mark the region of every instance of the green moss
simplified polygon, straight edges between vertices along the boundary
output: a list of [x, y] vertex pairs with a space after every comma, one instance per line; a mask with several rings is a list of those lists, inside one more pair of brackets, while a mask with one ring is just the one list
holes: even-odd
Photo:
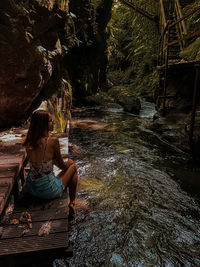
[[181, 50], [180, 57], [187, 61], [189, 60], [193, 60], [197, 59], [200, 60], [200, 38], [197, 38], [196, 40], [182, 51]]
[[141, 107], [140, 102], [136, 93], [133, 92], [133, 88], [132, 88], [125, 86], [115, 86], [111, 88], [110, 88], [108, 92], [109, 95], [113, 98], [114, 98], [115, 102], [123, 106], [125, 111], [131, 112], [135, 114], [138, 114]]
[[89, 103], [93, 103], [98, 105], [102, 105], [104, 106], [109, 103], [114, 103], [114, 99], [106, 93], [104, 92], [98, 92], [96, 95], [88, 96], [85, 98], [85, 102], [86, 101]]

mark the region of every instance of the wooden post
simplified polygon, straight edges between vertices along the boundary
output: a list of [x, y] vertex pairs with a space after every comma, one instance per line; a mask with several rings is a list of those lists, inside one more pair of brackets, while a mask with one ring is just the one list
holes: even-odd
[[194, 127], [195, 121], [196, 110], [197, 102], [197, 89], [199, 85], [198, 80], [199, 82], [200, 72], [200, 64], [196, 64], [195, 79], [193, 94], [192, 110], [191, 115], [190, 127], [189, 136], [189, 143], [191, 152], [193, 152], [193, 147], [194, 149], [193, 142]]
[[163, 108], [162, 115], [165, 116], [166, 114], [166, 102], [167, 86], [167, 78], [168, 62], [168, 57], [169, 49], [168, 45], [169, 35], [170, 28], [168, 23], [168, 28], [166, 34], [167, 35], [166, 38], [166, 49], [167, 49], [165, 57], [165, 66], [164, 81], [164, 93], [163, 104]]

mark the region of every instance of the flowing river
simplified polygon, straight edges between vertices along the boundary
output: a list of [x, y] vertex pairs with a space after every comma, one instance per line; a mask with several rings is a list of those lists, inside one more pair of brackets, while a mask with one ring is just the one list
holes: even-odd
[[[200, 266], [200, 203], [199, 198], [200, 180], [200, 173], [197, 162], [191, 161], [188, 155], [174, 150], [160, 141], [145, 127], [152, 119], [154, 112], [153, 105], [142, 101], [143, 107], [139, 116], [126, 113], [119, 109], [82, 108], [76, 110], [73, 114], [73, 125], [70, 137], [70, 142], [77, 145], [81, 153], [74, 157], [79, 169], [80, 181], [77, 203], [77, 215], [70, 225], [70, 240], [74, 249], [74, 256], [66, 261], [71, 266], [133, 266], [137, 267], [144, 266]], [[56, 266], [66, 266], [57, 261]]]

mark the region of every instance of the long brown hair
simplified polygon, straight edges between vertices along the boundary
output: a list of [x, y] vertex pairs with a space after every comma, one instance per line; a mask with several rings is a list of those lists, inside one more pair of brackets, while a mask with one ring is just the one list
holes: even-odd
[[24, 146], [32, 148], [36, 148], [37, 147], [39, 143], [38, 142], [40, 138], [47, 136], [47, 135], [49, 131], [49, 112], [48, 112], [44, 110], [37, 110], [33, 112], [31, 116], [30, 124], [26, 138], [23, 144]]

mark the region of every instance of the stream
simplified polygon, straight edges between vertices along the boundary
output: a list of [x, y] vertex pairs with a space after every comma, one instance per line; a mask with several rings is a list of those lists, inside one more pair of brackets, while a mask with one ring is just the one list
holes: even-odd
[[[104, 109], [99, 107], [77, 108], [72, 113], [73, 118], [69, 141], [70, 146], [76, 148], [71, 150], [71, 155], [77, 165], [80, 178], [77, 199], [77, 216], [69, 223], [69, 238], [74, 250], [74, 256], [66, 259], [57, 259], [53, 262], [52, 267], [96, 267], [100, 266], [123, 267], [171, 267], [176, 266], [196, 267], [200, 265], [200, 159], [193, 159], [188, 155], [159, 140], [148, 128], [155, 114], [154, 105], [141, 100], [142, 108], [138, 116], [125, 112], [121, 109]], [[0, 140], [5, 141], [15, 138], [21, 139], [21, 132], [17, 135], [10, 132], [6, 134], [2, 133]], [[63, 155], [67, 153], [66, 138], [60, 138]]]
[[[70, 224], [70, 240], [74, 249], [74, 256], [66, 260], [68, 266], [133, 266], [137, 267], [144, 266], [200, 266], [200, 207], [199, 194], [200, 184], [198, 180], [200, 173], [197, 162], [192, 161], [188, 155], [174, 150], [156, 138], [151, 132], [146, 129], [155, 112], [153, 104], [143, 101], [140, 115], [136, 116], [124, 112], [120, 109], [102, 109], [98, 107], [77, 109], [73, 113], [73, 123], [70, 136], [70, 142], [77, 145], [80, 155], [74, 154], [73, 158], [78, 165], [80, 180], [77, 201], [77, 214], [75, 218]], [[58, 261], [53, 266], [66, 266], [64, 262]]]

